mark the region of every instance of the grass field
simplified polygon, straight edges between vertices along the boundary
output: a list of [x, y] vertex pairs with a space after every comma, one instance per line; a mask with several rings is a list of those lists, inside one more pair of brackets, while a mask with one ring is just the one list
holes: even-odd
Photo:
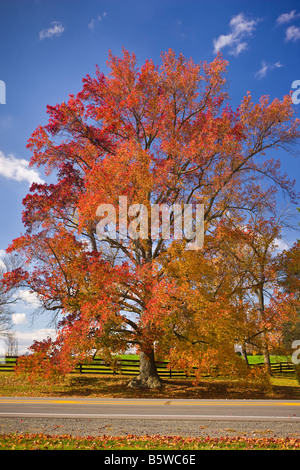
[[[249, 364], [253, 364], [262, 363], [264, 362], [264, 359], [262, 355], [251, 355], [247, 356]], [[286, 356], [276, 355], [271, 355], [270, 358], [271, 362], [273, 363], [290, 361], [290, 357]], [[130, 360], [138, 360], [139, 356], [135, 354], [128, 354], [124, 355], [119, 356], [121, 359]]]
[[[264, 361], [264, 359], [262, 355], [250, 355], [252, 356], [247, 356], [247, 357], [249, 364], [254, 364], [263, 363]], [[271, 363], [287, 362], [291, 360], [290, 357], [286, 356], [279, 356], [271, 355], [270, 358]]]
[[266, 387], [262, 384], [241, 379], [232, 379], [219, 377], [215, 378], [203, 378], [199, 383], [195, 384], [192, 379], [168, 379], [164, 379], [162, 390], [135, 390], [127, 387], [128, 377], [120, 375], [71, 374], [58, 383], [52, 384], [37, 380], [33, 382], [29, 382], [12, 372], [0, 372], [0, 396], [44, 396], [65, 397], [70, 396], [77, 397], [84, 396], [88, 397], [143, 398], [214, 398], [250, 398], [300, 399], [300, 386], [295, 377], [291, 376], [272, 377], [270, 386]]

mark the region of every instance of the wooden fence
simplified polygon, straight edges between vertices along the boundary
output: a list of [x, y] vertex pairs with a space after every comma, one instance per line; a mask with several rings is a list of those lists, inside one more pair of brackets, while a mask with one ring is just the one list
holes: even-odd
[[9, 372], [14, 371], [15, 366], [18, 358], [18, 356], [0, 356], [0, 372]]
[[[111, 366], [104, 361], [96, 358], [90, 363], [84, 364], [80, 364], [74, 369], [73, 373], [90, 374], [116, 374], [134, 376], [139, 373], [139, 359], [120, 359], [115, 366]], [[184, 371], [172, 368], [170, 366], [168, 361], [157, 361], [156, 364], [159, 376], [163, 378], [174, 378], [187, 377], [187, 375]], [[277, 363], [271, 363], [271, 370], [274, 375], [281, 374], [293, 374], [295, 371], [294, 364], [290, 362], [279, 362]], [[0, 372], [9, 372], [14, 370], [18, 357], [19, 356], [10, 356], [8, 357], [0, 357]], [[252, 367], [264, 365], [259, 363], [251, 365]], [[193, 377], [192, 373], [189, 377]]]
[[[110, 366], [100, 359], [94, 359], [92, 363], [88, 364], [81, 364], [76, 368], [74, 372], [86, 373], [105, 374], [116, 374], [132, 376], [138, 375], [139, 371], [140, 363], [139, 359], [123, 359], [119, 360], [115, 366]], [[170, 377], [168, 378], [177, 377], [186, 377], [187, 375], [184, 371], [171, 368], [168, 361], [156, 361], [156, 365], [159, 376], [163, 378]]]

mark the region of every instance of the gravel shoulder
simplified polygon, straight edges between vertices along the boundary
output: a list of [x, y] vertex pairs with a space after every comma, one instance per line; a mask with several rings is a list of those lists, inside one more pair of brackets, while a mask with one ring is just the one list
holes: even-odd
[[116, 419], [84, 418], [38, 418], [28, 417], [24, 418], [8, 417], [0, 417], [0, 434], [17, 433], [40, 433], [52, 435], [59, 435], [66, 434], [80, 436], [100, 436], [105, 435], [109, 436], [140, 435], [149, 435], [195, 437], [223, 437], [227, 436], [232, 437], [240, 436], [262, 438], [262, 437], [277, 438], [283, 438], [287, 437], [300, 438], [300, 429], [299, 422], [279, 421], [251, 421], [245, 422], [240, 420], [236, 421], [232, 420], [169, 420], [165, 423], [163, 420], [147, 419]]

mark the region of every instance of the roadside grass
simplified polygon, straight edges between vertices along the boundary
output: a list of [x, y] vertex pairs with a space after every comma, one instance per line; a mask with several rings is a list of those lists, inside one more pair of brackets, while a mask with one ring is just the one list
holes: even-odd
[[270, 388], [258, 382], [241, 379], [233, 379], [218, 377], [205, 377], [199, 383], [194, 383], [193, 379], [180, 378], [164, 379], [162, 390], [136, 390], [127, 387], [129, 377], [118, 375], [74, 374], [70, 374], [56, 383], [47, 383], [41, 380], [30, 382], [13, 372], [0, 372], [0, 396], [38, 397], [82, 397], [135, 398], [166, 398], [170, 399], [191, 398], [203, 399], [207, 398], [248, 399], [300, 399], [300, 386], [294, 375], [288, 376], [272, 376]]
[[140, 436], [130, 435], [118, 437], [105, 436], [89, 437], [79, 437], [68, 435], [61, 435], [55, 436], [44, 434], [18, 434], [17, 433], [0, 435], [0, 450], [217, 450], [300, 450], [300, 439], [292, 438], [266, 438], [224, 437], [220, 438], [202, 437], [158, 436]]

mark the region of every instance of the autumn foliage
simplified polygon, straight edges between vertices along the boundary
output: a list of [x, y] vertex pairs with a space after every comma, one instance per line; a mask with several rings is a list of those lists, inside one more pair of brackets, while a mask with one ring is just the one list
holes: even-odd
[[[196, 362], [200, 372], [222, 363], [227, 370], [243, 369], [245, 365], [234, 353], [233, 344], [262, 329], [250, 300], [259, 268], [249, 251], [255, 242], [255, 227], [249, 227], [249, 232], [241, 230], [258, 210], [271, 213], [276, 206], [277, 189], [283, 190], [295, 203], [294, 183], [280, 173], [280, 162], [266, 156], [268, 151], [290, 146], [298, 136], [298, 119], [294, 120], [291, 96], [271, 100], [265, 95], [255, 104], [249, 91], [235, 111], [229, 105], [226, 76], [227, 63], [220, 54], [210, 63], [204, 62], [198, 64], [170, 50], [162, 54], [160, 67], [149, 60], [139, 67], [134, 54], [124, 50], [120, 58], [109, 53], [109, 74], [105, 75], [97, 68], [95, 77], [84, 77], [82, 91], [60, 104], [47, 107], [48, 123], [35, 129], [27, 144], [32, 153], [31, 165], [43, 167], [53, 183], [33, 184], [24, 201], [23, 221], [26, 231], [10, 245], [9, 252], [17, 251], [24, 259], [25, 267], [6, 274], [7, 287], [26, 287], [38, 294], [44, 311], [52, 312], [57, 320], [58, 332], [56, 341], [47, 340], [33, 346], [34, 354], [29, 360], [31, 371], [40, 357], [44, 357], [47, 371], [54, 367], [59, 373], [67, 373], [80, 361], [95, 353], [107, 357], [113, 352], [125, 351], [129, 344], [136, 346], [141, 354], [141, 374], [135, 386], [161, 386], [153, 368], [154, 351], [188, 367]], [[117, 237], [99, 241], [97, 234], [97, 208], [102, 204], [118, 205], [120, 196], [127, 196], [128, 205], [143, 204], [148, 208], [153, 204], [204, 204], [205, 246], [201, 251], [185, 251], [187, 240], [162, 239], [120, 237], [120, 219], [116, 225]], [[260, 321], [275, 321], [277, 309], [266, 315]], [[270, 228], [261, 221], [262, 237], [266, 237]], [[270, 262], [265, 268], [268, 276], [273, 276]]]

